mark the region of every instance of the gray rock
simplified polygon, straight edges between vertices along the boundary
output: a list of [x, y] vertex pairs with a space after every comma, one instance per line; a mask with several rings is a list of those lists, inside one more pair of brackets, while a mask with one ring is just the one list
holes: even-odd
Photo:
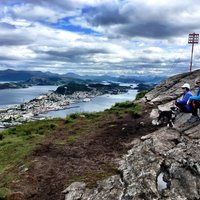
[[86, 189], [86, 184], [82, 182], [75, 182], [71, 184], [68, 188], [63, 191], [64, 195], [65, 193], [65, 198], [66, 200], [70, 199], [73, 200], [77, 200], [81, 199], [82, 196]]

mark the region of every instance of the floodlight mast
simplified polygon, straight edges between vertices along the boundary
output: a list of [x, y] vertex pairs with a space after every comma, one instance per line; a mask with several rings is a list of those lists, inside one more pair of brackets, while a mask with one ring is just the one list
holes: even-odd
[[198, 44], [199, 42], [199, 34], [191, 33], [193, 34], [189, 34], [188, 40], [188, 44], [192, 44], [191, 56], [190, 65], [190, 73], [192, 70], [192, 64], [193, 56], [194, 48], [194, 44]]

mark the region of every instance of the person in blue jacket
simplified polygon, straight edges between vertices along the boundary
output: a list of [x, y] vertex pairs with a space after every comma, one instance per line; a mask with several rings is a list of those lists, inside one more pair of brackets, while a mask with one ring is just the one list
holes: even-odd
[[190, 90], [190, 85], [188, 83], [184, 83], [186, 84], [183, 84], [181, 88], [184, 90], [183, 96], [180, 100], [176, 100], [175, 104], [180, 110], [180, 111], [188, 113], [190, 112], [190, 105], [188, 104], [187, 103], [190, 98], [192, 95], [191, 91]]
[[196, 109], [200, 108], [200, 79], [197, 79], [196, 82], [197, 89], [197, 93], [196, 96], [192, 96], [189, 98], [188, 103], [190, 106], [192, 115], [190, 119], [187, 121], [193, 123], [199, 120], [200, 120], [200, 119], [197, 112], [198, 110]]

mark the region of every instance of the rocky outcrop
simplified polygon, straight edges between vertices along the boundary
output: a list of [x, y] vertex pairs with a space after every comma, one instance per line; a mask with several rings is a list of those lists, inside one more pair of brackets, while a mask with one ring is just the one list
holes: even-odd
[[[161, 199], [172, 200], [195, 200], [200, 199], [200, 121], [193, 124], [188, 123], [187, 120], [191, 114], [179, 113], [177, 119], [173, 128], [167, 127], [162, 127], [155, 132], [137, 139], [132, 142], [132, 147], [119, 163], [119, 174], [102, 181], [98, 182], [96, 188], [90, 189], [83, 183], [74, 183], [65, 190], [65, 200], [119, 200], [141, 200], [157, 200]], [[173, 101], [181, 95], [180, 86], [185, 82], [189, 82], [194, 89], [195, 80], [200, 74], [200, 70], [193, 72], [175, 76], [167, 80], [147, 94], [143, 100], [144, 103], [149, 103], [154, 105], [150, 115], [155, 118], [157, 109], [166, 109], [173, 104]]]
[[191, 87], [191, 89], [194, 93], [195, 87], [195, 79], [198, 77], [200, 77], [200, 70], [197, 70], [190, 73], [186, 73], [177, 75], [170, 78], [164, 81], [159, 85], [155, 87], [155, 88], [145, 95], [146, 102], [147, 101], [148, 101], [160, 104], [161, 103], [169, 102], [170, 100], [174, 100], [181, 96], [182, 92], [181, 86], [185, 83], [189, 83]]

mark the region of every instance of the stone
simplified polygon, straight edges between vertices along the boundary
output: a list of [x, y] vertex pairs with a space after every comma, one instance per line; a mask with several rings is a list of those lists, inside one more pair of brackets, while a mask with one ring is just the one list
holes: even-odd
[[82, 196], [85, 190], [86, 186], [86, 184], [82, 182], [75, 182], [73, 183], [61, 193], [64, 193], [65, 195], [65, 200], [79, 200]]

